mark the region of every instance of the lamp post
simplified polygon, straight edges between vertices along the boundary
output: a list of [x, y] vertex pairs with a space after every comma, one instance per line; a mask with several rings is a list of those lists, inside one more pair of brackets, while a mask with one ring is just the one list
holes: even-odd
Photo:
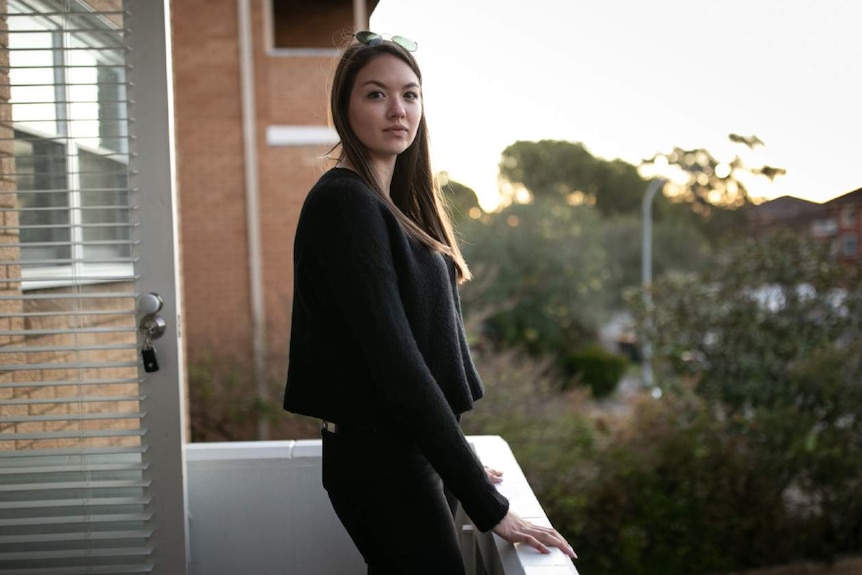
[[652, 280], [652, 203], [656, 194], [665, 184], [666, 180], [661, 178], [655, 178], [648, 185], [643, 199], [642, 210], [643, 223], [642, 228], [642, 280], [643, 300], [646, 312], [646, 328], [641, 348], [643, 379], [644, 385], [648, 388], [653, 388], [652, 353], [652, 347], [649, 338], [649, 332], [652, 326], [652, 300], [650, 291]]

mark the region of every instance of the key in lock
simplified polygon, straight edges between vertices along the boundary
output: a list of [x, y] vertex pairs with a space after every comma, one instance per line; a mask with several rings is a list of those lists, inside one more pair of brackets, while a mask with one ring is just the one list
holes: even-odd
[[159, 370], [159, 365], [156, 356], [156, 351], [152, 344], [152, 340], [162, 336], [166, 328], [166, 322], [162, 316], [154, 314], [149, 314], [144, 317], [139, 324], [139, 328], [144, 336], [144, 343], [141, 353], [142, 360], [145, 372], [150, 373], [155, 372]]

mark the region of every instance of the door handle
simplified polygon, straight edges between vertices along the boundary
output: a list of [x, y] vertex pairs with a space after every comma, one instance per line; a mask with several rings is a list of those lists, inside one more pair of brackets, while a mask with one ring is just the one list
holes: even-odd
[[164, 301], [159, 294], [152, 292], [138, 296], [137, 301], [137, 307], [138, 311], [142, 316], [138, 325], [138, 329], [144, 334], [145, 339], [149, 341], [160, 338], [164, 334], [167, 324], [163, 316], [158, 313], [164, 305]]

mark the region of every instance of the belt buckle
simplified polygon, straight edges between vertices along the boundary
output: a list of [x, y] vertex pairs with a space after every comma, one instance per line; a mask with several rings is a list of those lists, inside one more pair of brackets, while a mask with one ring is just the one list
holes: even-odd
[[321, 430], [324, 431], [335, 434], [339, 434], [339, 427], [337, 424], [323, 420], [321, 420]]

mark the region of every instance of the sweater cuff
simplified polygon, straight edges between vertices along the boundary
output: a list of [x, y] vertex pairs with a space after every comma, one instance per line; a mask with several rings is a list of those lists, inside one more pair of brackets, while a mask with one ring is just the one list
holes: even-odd
[[487, 532], [497, 525], [506, 515], [509, 509], [509, 501], [502, 495], [497, 490], [493, 485], [489, 484], [490, 489], [478, 497], [471, 497], [469, 503], [462, 501], [461, 503], [464, 510], [473, 522], [477, 529], [483, 532]]

